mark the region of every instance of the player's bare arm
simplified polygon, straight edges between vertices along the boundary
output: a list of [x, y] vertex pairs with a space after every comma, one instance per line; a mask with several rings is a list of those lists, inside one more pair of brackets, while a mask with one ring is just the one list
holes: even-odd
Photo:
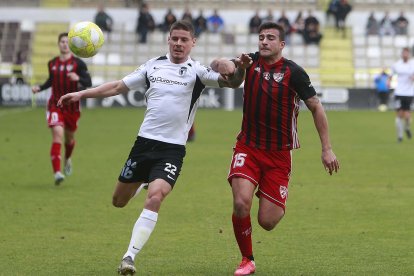
[[251, 65], [252, 61], [250, 57], [246, 54], [242, 54], [241, 56], [233, 60], [229, 60], [224, 58], [221, 58], [213, 60], [210, 66], [214, 71], [219, 72], [221, 76], [219, 80], [220, 87], [227, 87], [236, 88], [240, 86], [244, 80], [245, 76], [246, 68]]
[[318, 97], [314, 96], [304, 101], [308, 108], [312, 113], [315, 125], [319, 135], [322, 147], [322, 157], [321, 155], [322, 162], [325, 168], [331, 176], [334, 171], [337, 172], [339, 168], [339, 163], [332, 149], [329, 136], [328, 127], [328, 123], [326, 115], [323, 107]]
[[121, 79], [117, 81], [114, 81], [103, 84], [97, 87], [88, 89], [73, 93], [66, 94], [60, 98], [57, 105], [61, 106], [69, 103], [76, 102], [83, 98], [103, 98], [112, 96], [127, 92], [130, 90], [128, 88]]

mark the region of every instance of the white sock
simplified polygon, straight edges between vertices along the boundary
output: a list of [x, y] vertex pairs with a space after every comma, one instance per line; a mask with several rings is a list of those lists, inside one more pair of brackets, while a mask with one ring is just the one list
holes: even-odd
[[402, 138], [403, 137], [403, 133], [404, 129], [403, 122], [401, 118], [397, 117], [395, 121], [397, 133], [398, 138]]
[[405, 118], [404, 123], [405, 121], [405, 129], [408, 130], [410, 129], [411, 119], [412, 118]]
[[149, 238], [151, 234], [155, 227], [157, 221], [158, 213], [151, 211], [147, 209], [143, 209], [143, 210], [136, 222], [133, 229], [131, 238], [129, 246], [127, 251], [122, 258], [129, 256], [134, 260], [139, 251], [141, 250]]

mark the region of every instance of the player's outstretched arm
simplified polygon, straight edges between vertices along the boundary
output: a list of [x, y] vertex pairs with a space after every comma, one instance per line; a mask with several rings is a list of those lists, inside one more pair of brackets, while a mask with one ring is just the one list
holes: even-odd
[[323, 107], [320, 101], [316, 95], [304, 101], [308, 108], [312, 113], [315, 125], [319, 135], [322, 147], [322, 153], [321, 157], [325, 170], [329, 172], [331, 176], [333, 172], [337, 172], [339, 169], [339, 162], [336, 157], [332, 149], [329, 136], [328, 125], [327, 118]]
[[66, 94], [59, 99], [57, 105], [60, 106], [70, 103], [76, 102], [84, 98], [103, 98], [112, 96], [127, 92], [129, 89], [122, 80], [117, 80], [119, 81], [114, 81], [106, 83], [96, 87], [72, 93]]
[[236, 88], [240, 86], [244, 80], [245, 76], [245, 70], [252, 62], [251, 58], [247, 54], [242, 54], [241, 56], [233, 60], [229, 60], [225, 58], [219, 58], [212, 61], [210, 66], [216, 72], [220, 73], [221, 77], [219, 78], [219, 82], [221, 87], [227, 87]]

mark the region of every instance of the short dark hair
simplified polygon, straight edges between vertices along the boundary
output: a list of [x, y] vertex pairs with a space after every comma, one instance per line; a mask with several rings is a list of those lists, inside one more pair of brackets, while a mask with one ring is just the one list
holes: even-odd
[[285, 39], [285, 31], [283, 27], [279, 24], [269, 21], [271, 22], [266, 22], [261, 24], [259, 27], [259, 34], [262, 30], [269, 29], [275, 29], [279, 31], [279, 39], [282, 41], [286, 40]]
[[178, 20], [171, 25], [170, 30], [170, 35], [173, 30], [184, 30], [190, 32], [190, 34], [193, 38], [195, 35], [195, 31], [193, 26], [192, 23], [191, 23], [186, 20]]
[[60, 33], [58, 37], [58, 42], [60, 42], [61, 38], [64, 37], [68, 37], [68, 33], [66, 32], [62, 33]]

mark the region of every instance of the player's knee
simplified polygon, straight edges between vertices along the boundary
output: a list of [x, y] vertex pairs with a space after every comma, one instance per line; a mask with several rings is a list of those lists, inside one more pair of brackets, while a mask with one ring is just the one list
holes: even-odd
[[273, 230], [283, 217], [285, 215], [282, 213], [275, 217], [269, 217], [259, 216], [258, 218], [258, 222], [261, 227], [266, 230], [269, 231]]
[[145, 203], [145, 207], [146, 209], [155, 210], [159, 210], [160, 207], [162, 202], [162, 198], [159, 196], [155, 195], [153, 196], [149, 196], [146, 201]]
[[113, 206], [118, 208], [122, 208], [126, 206], [128, 202], [128, 201], [123, 200], [116, 196], [113, 196], [112, 201]]
[[249, 201], [245, 200], [241, 198], [236, 198], [234, 201], [234, 213], [239, 217], [243, 217], [247, 216], [250, 212], [250, 205]]

